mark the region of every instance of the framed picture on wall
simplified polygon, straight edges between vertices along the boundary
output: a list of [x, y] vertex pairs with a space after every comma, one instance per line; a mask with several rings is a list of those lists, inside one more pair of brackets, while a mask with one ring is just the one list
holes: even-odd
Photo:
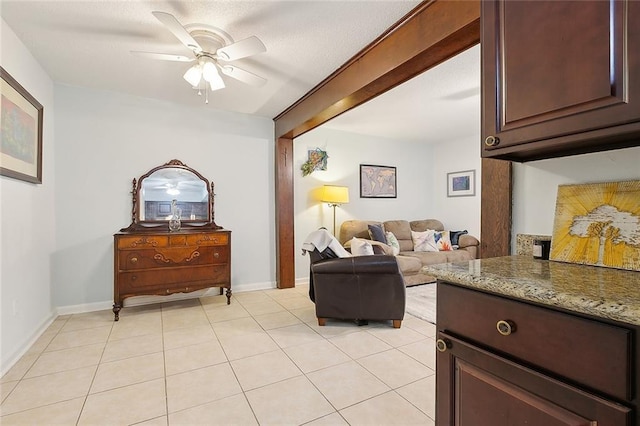
[[447, 173], [447, 197], [471, 196], [475, 196], [475, 170], [467, 170], [463, 171]]
[[369, 165], [364, 165], [360, 164], [360, 198], [397, 198], [397, 188], [396, 167], [389, 166]]
[[1, 85], [0, 90], [1, 97], [0, 132], [0, 174], [9, 177], [33, 183], [42, 183], [42, 140], [43, 106], [32, 96], [10, 75], [0, 66]]

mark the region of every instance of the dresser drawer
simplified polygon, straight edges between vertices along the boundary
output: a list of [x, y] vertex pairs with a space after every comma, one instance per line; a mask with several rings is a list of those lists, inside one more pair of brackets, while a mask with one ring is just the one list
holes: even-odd
[[227, 246], [192, 247], [173, 247], [153, 249], [129, 250], [123, 250], [118, 253], [118, 266], [119, 270], [133, 270], [155, 268], [163, 268], [179, 266], [191, 266], [202, 265], [223, 264], [228, 263], [229, 257], [229, 251]]
[[182, 267], [177, 267], [160, 270], [148, 270], [119, 272], [118, 277], [121, 292], [125, 293], [143, 291], [150, 288], [158, 288], [189, 287], [189, 285], [216, 284], [228, 284], [229, 270], [227, 265], [221, 265], [217, 266], [211, 265], [210, 266]]
[[[632, 400], [631, 373], [631, 346], [632, 332], [626, 328], [614, 326], [522, 302], [512, 300], [465, 288], [438, 282], [437, 295], [438, 300], [437, 325], [439, 330], [473, 341], [482, 346], [499, 351], [520, 361], [621, 399]], [[505, 335], [498, 330], [500, 320], [501, 330]], [[512, 331], [508, 335], [510, 325]]]
[[196, 234], [186, 236], [188, 245], [209, 246], [215, 246], [228, 245], [229, 241], [229, 234], [227, 233], [222, 232], [218, 233]]
[[169, 235], [143, 235], [141, 236], [124, 236], [116, 238], [118, 249], [138, 249], [162, 247], [167, 247], [169, 244]]

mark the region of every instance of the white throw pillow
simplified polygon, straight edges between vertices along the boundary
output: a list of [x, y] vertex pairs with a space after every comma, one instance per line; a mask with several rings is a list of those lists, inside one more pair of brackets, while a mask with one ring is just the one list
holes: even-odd
[[360, 239], [355, 237], [351, 241], [351, 251], [352, 255], [357, 256], [369, 255], [373, 255], [374, 253], [372, 245], [370, 242], [364, 239]]
[[387, 240], [388, 245], [392, 247], [394, 257], [398, 255], [400, 251], [400, 247], [399, 243], [397, 239], [393, 233], [389, 231], [387, 231], [385, 235]]
[[428, 230], [421, 232], [411, 231], [412, 239], [414, 246], [414, 251], [419, 252], [437, 252], [439, 251], [436, 244], [435, 237], [435, 230]]

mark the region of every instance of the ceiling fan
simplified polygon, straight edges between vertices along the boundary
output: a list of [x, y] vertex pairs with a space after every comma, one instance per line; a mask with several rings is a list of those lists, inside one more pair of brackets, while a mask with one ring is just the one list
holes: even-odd
[[183, 62], [197, 62], [185, 72], [183, 78], [194, 88], [201, 89], [201, 83], [205, 86], [206, 103], [208, 103], [208, 90], [214, 91], [224, 88], [225, 84], [220, 73], [253, 86], [260, 86], [266, 83], [266, 79], [229, 63], [229, 62], [267, 51], [264, 45], [255, 35], [236, 42], [230, 35], [218, 28], [200, 24], [192, 24], [184, 26], [172, 15], [164, 12], [155, 11], [151, 13], [173, 33], [176, 38], [192, 51], [193, 57], [172, 54], [135, 51], [131, 51], [133, 55], [154, 59]]

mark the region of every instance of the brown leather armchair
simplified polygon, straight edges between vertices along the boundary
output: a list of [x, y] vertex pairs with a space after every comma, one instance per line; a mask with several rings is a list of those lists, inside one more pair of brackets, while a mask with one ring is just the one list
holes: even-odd
[[315, 303], [319, 326], [324, 326], [327, 318], [355, 320], [393, 320], [393, 328], [400, 328], [404, 317], [406, 297], [404, 280], [394, 256], [384, 255], [355, 256], [338, 258], [328, 249], [321, 253], [316, 250], [310, 252], [311, 261], [310, 270], [310, 297]]

